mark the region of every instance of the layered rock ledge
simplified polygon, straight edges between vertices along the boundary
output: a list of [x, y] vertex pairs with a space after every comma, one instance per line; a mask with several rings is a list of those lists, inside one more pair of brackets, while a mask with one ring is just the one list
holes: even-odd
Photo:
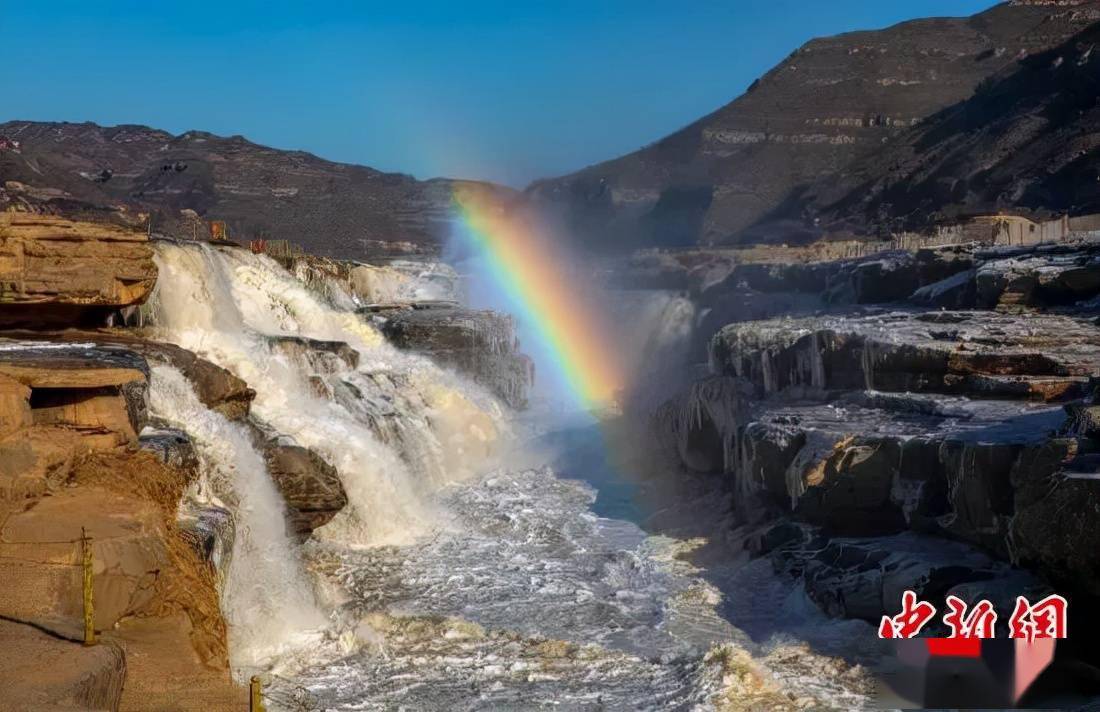
[[534, 381], [533, 361], [519, 350], [514, 320], [509, 316], [488, 310], [471, 310], [446, 302], [422, 302], [409, 304], [367, 307], [362, 311], [373, 316], [387, 339], [397, 347], [426, 355], [442, 365], [453, 368], [484, 386], [513, 408], [526, 408], [528, 392]]
[[[1100, 569], [1093, 556], [1100, 543], [1095, 513], [1100, 510], [1100, 328], [1095, 309], [1100, 290], [1100, 242], [1003, 248], [959, 246], [824, 263], [734, 265], [726, 277], [697, 283], [692, 293], [700, 309], [695, 338], [705, 341], [710, 375], [661, 406], [652, 420], [660, 442], [687, 469], [717, 477], [731, 494], [738, 540], [754, 555], [769, 557], [776, 569], [794, 577], [826, 613], [874, 621], [897, 611], [901, 590], [911, 589], [939, 605], [950, 592], [972, 601], [987, 596], [1008, 616], [1016, 597], [1057, 590], [1086, 611], [1100, 598]], [[1095, 622], [1087, 613], [1077, 620], [1081, 637], [1091, 633]]]
[[142, 303], [149, 295], [156, 280], [156, 266], [145, 234], [111, 225], [73, 221], [55, 217], [22, 213], [0, 213], [0, 325], [38, 328], [51, 325], [91, 325], [102, 323], [113, 311]]

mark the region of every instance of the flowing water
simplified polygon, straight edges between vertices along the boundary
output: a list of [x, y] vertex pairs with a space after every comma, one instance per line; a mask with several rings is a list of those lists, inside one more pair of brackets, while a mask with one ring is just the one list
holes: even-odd
[[[160, 277], [151, 315], [156, 335], [195, 351], [244, 378], [257, 392], [252, 414], [266, 425], [315, 451], [336, 467], [349, 496], [349, 506], [301, 548], [286, 538], [282, 503], [242, 426], [204, 409], [177, 370], [158, 366], [152, 377], [152, 411], [191, 433], [203, 461], [210, 495], [234, 511], [240, 531], [223, 591], [234, 667], [264, 666], [273, 671], [269, 692], [271, 709], [711, 709], [849, 709], [866, 704], [867, 674], [833, 657], [871, 655], [850, 643], [869, 637], [866, 624], [828, 621], [761, 563], [697, 554], [724, 546], [724, 506], [704, 491], [648, 505], [640, 494], [646, 487], [611, 466], [601, 425], [535, 412], [520, 420], [507, 414], [480, 389], [422, 359], [390, 349], [364, 320], [311, 292], [272, 261], [243, 251], [163, 243], [156, 248]], [[650, 310], [684, 322], [683, 306], [671, 298]], [[656, 520], [690, 522], [688, 527], [648, 525]]]
[[150, 382], [150, 408], [152, 415], [189, 431], [202, 465], [202, 477], [194, 497], [201, 502], [220, 504], [231, 501], [235, 517], [235, 536], [222, 593], [233, 666], [250, 668], [285, 651], [291, 645], [323, 626], [325, 619], [314, 598], [313, 588], [287, 535], [285, 524], [285, 505], [268, 475], [262, 456], [255, 449], [244, 427], [203, 406], [184, 375], [172, 366], [153, 366]]

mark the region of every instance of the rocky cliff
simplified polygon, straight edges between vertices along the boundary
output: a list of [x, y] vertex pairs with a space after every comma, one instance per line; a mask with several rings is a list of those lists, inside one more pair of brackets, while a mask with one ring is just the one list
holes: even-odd
[[[787, 225], [777, 219], [788, 217], [787, 202], [797, 201], [807, 186], [826, 176], [842, 176], [852, 162], [861, 159], [885, 172], [893, 165], [877, 158], [883, 148], [934, 113], [970, 97], [985, 80], [1018, 66], [1030, 56], [1060, 45], [1100, 18], [1100, 1], [1075, 0], [1056, 3], [1020, 1], [1004, 3], [971, 17], [915, 20], [877, 31], [855, 32], [810, 41], [750, 86], [744, 94], [713, 113], [639, 151], [563, 177], [536, 182], [526, 192], [542, 208], [561, 217], [583, 240], [608, 247], [679, 246], [757, 241], [796, 242], [815, 238], [813, 224], [808, 231], [798, 219]], [[1068, 69], [1081, 55], [1076, 51], [1063, 57]], [[978, 150], [969, 156], [977, 166], [987, 154]], [[752, 229], [766, 219], [767, 231]], [[1054, 57], [1034, 61], [1046, 67]]]
[[[736, 514], [734, 540], [798, 583], [826, 613], [876, 622], [897, 610], [901, 590], [910, 589], [939, 606], [951, 592], [969, 601], [991, 598], [1005, 620], [1017, 596], [1058, 590], [1082, 611], [1071, 639], [1091, 637], [1097, 624], [1088, 612], [1100, 594], [1100, 574], [1090, 553], [1100, 542], [1092, 520], [1100, 499], [1100, 432], [1096, 427], [1100, 337], [1094, 309], [1100, 294], [1100, 244], [1085, 242], [1022, 248], [952, 247], [834, 262], [727, 266], [727, 277], [694, 283], [694, 298], [700, 306], [696, 337], [705, 347], [709, 373], [663, 405], [652, 422], [666, 450], [688, 471], [707, 474], [727, 490]], [[1070, 654], [1097, 666], [1095, 653], [1070, 642]]]
[[1097, 69], [1100, 57], [1093, 51], [1100, 36], [1100, 26], [1092, 25], [1062, 44], [1044, 52], [1028, 56], [984, 80], [973, 96], [937, 113], [888, 142], [874, 155], [855, 161], [844, 173], [811, 183], [800, 198], [781, 209], [774, 219], [801, 222], [834, 232], [872, 233], [889, 230], [918, 230], [965, 215], [1007, 210], [1039, 218], [1064, 214], [1090, 214], [1100, 211], [1100, 174], [1095, 165], [1100, 144]]
[[[142, 351], [180, 360], [179, 350], [93, 331], [46, 332], [45, 327], [102, 325], [111, 314], [146, 300], [157, 274], [144, 234], [114, 227], [27, 214], [1, 214], [0, 223], [2, 294], [0, 305], [0, 449], [0, 614], [4, 619], [0, 640], [15, 664], [4, 671], [3, 709], [138, 709], [149, 703], [163, 704], [165, 665], [174, 666], [182, 684], [194, 685], [194, 704], [219, 706], [243, 703], [243, 695], [228, 681], [226, 628], [220, 612], [215, 570], [177, 515], [184, 491], [198, 476], [195, 459], [177, 455], [189, 445], [184, 437], [168, 456], [157, 439], [147, 440], [149, 364]], [[82, 649], [81, 535], [90, 536], [95, 627], [102, 640], [97, 648]], [[214, 365], [190, 363], [192, 373], [204, 375], [212, 401], [237, 402], [246, 388], [218, 380]], [[35, 328], [13, 331], [15, 325]]]
[[[154, 233], [183, 237], [208, 234], [200, 219], [227, 221], [231, 237], [246, 240], [259, 237], [291, 240], [313, 253], [356, 259], [381, 247], [376, 243], [407, 243], [404, 249], [438, 249], [450, 214], [453, 181], [442, 179], [419, 181], [408, 175], [386, 173], [362, 166], [332, 162], [301, 151], [285, 151], [255, 144], [240, 136], [223, 137], [195, 130], [177, 136], [149, 127], [129, 125], [106, 127], [90, 124], [11, 121], [0, 125], [0, 176], [0, 210], [7, 207], [146, 227], [151, 213]], [[510, 191], [496, 187], [504, 196]]]

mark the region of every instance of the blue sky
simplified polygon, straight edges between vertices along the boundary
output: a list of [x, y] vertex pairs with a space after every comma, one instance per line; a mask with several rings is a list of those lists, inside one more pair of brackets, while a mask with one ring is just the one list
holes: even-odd
[[723, 2], [630, 0], [323, 2], [98, 2], [0, 2], [5, 70], [0, 73], [1, 119], [93, 121], [101, 124], [142, 123], [178, 133], [191, 129], [238, 135], [279, 148], [307, 150], [327, 158], [428, 177], [442, 175], [484, 178], [521, 186], [535, 178], [569, 172], [643, 146], [728, 102], [799, 45], [812, 37], [885, 26], [913, 17], [970, 14], [994, 4], [989, 0], [732, 0]]

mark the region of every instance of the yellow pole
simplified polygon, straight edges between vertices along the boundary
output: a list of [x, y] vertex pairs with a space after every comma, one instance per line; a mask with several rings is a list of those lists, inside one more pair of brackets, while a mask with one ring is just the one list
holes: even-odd
[[262, 702], [261, 683], [259, 676], [252, 676], [250, 682], [250, 712], [266, 712]]
[[83, 608], [84, 630], [84, 646], [91, 646], [96, 644], [94, 625], [93, 586], [93, 564], [92, 541], [87, 535], [83, 527], [81, 541], [82, 547], [83, 581]]

